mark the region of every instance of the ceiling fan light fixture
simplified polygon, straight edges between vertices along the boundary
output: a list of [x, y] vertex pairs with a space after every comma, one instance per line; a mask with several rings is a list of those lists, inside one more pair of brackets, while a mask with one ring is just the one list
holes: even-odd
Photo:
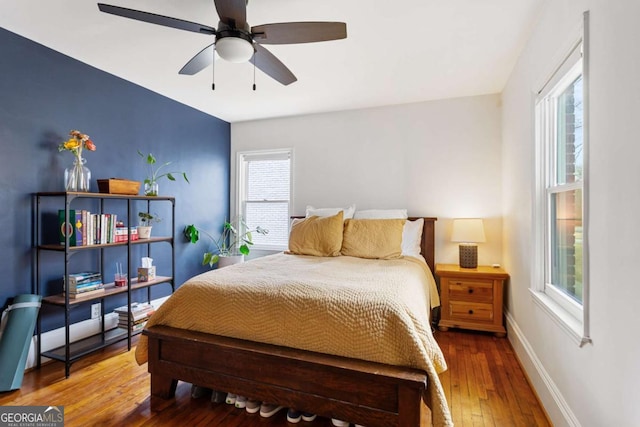
[[215, 45], [216, 51], [220, 57], [230, 62], [238, 63], [247, 62], [254, 55], [254, 49], [252, 43], [243, 38], [231, 37], [218, 38]]

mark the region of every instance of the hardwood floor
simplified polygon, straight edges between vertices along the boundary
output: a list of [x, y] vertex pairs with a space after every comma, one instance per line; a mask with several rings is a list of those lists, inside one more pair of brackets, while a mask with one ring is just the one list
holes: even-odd
[[[288, 426], [285, 409], [271, 418], [263, 418], [225, 404], [211, 404], [208, 398], [190, 399], [190, 384], [179, 382], [175, 400], [170, 400], [160, 412], [151, 412], [149, 408], [149, 378], [146, 365], [138, 366], [134, 359], [133, 351], [126, 352], [126, 344], [117, 345], [76, 362], [72, 367], [71, 376], [65, 380], [63, 363], [52, 363], [26, 374], [20, 391], [0, 393], [0, 406], [43, 405], [65, 405], [65, 426], [217, 426], [240, 427], [263, 426]], [[439, 332], [435, 335], [443, 350], [450, 369], [441, 378], [456, 426], [549, 426], [546, 416], [530, 387], [507, 339], [495, 338], [492, 334], [453, 331]], [[300, 426], [328, 427], [332, 425], [328, 419], [318, 418], [313, 423], [301, 421]]]

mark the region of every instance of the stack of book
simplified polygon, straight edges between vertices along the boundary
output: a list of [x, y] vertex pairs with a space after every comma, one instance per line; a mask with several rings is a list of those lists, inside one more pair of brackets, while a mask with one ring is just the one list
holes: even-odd
[[127, 228], [122, 221], [117, 221], [116, 225], [113, 243], [126, 242], [130, 237], [131, 241], [138, 240], [138, 234], [137, 227], [133, 227]]
[[143, 330], [149, 317], [154, 313], [155, 309], [150, 303], [132, 303], [130, 307], [131, 321], [128, 316], [129, 311], [127, 306], [120, 307], [114, 310], [119, 316], [118, 327], [124, 329], [130, 328], [131, 333], [139, 332]]
[[[69, 297], [73, 299], [89, 298], [104, 293], [104, 286], [101, 273], [92, 271], [69, 274], [69, 284], [64, 283], [65, 291], [68, 289]], [[65, 281], [64, 276], [62, 281]]]
[[130, 236], [131, 240], [137, 240], [138, 236], [136, 227], [127, 228], [122, 221], [118, 221], [117, 215], [108, 213], [102, 214], [94, 214], [85, 210], [75, 210], [69, 209], [69, 220], [65, 222], [65, 210], [59, 210], [58, 214], [59, 224], [59, 241], [61, 245], [65, 244], [66, 235], [69, 234], [69, 246], [86, 246], [100, 244], [108, 244], [113, 243], [126, 242]]

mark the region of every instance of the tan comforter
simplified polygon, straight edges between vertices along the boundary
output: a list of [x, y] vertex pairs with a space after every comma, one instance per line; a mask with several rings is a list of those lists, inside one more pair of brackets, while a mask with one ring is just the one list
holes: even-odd
[[[266, 343], [402, 366], [413, 367], [426, 371], [429, 377], [428, 395], [435, 425], [453, 425], [438, 375], [446, 369], [445, 360], [431, 333], [428, 314], [430, 307], [439, 305], [434, 278], [423, 260], [408, 258], [393, 260], [370, 260], [344, 256], [330, 258], [277, 254], [195, 276], [180, 287], [158, 310], [150, 319], [146, 326], [158, 324]], [[147, 362], [147, 339], [142, 335], [136, 350], [136, 360], [141, 364]]]

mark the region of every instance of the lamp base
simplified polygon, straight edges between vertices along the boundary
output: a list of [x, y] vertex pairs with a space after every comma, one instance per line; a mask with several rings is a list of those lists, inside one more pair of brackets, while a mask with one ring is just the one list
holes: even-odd
[[461, 268], [477, 268], [477, 244], [459, 244], [459, 264]]

